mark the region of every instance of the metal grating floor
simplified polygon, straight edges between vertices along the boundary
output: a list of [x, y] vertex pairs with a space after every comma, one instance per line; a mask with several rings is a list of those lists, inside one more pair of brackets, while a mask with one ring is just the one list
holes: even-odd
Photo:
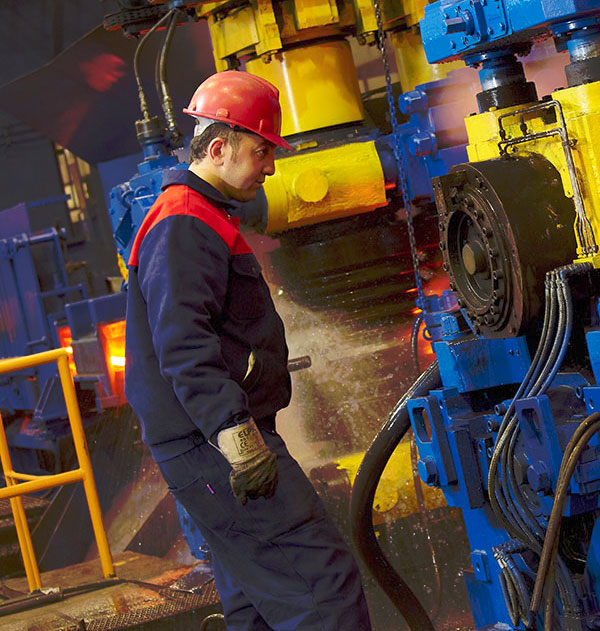
[[205, 616], [218, 610], [218, 597], [213, 580], [198, 593], [184, 592], [166, 588], [157, 591], [166, 601], [133, 611], [88, 620], [84, 619], [74, 626], [65, 627], [63, 631], [118, 631], [128, 629], [150, 628], [149, 624], [159, 622], [168, 624], [170, 629], [176, 629], [180, 621], [187, 627], [187, 620], [177, 620], [183, 614], [198, 614], [198, 625]]
[[16, 596], [29, 597], [25, 579], [10, 579], [2, 582], [2, 588], [11, 592], [12, 599], [2, 598], [0, 589], [0, 628], [4, 631], [105, 631], [135, 630], [140, 631], [182, 631], [194, 628], [198, 629], [206, 616], [222, 610], [213, 581], [205, 574], [198, 574], [198, 585], [187, 586], [188, 591], [169, 587], [192, 573], [193, 566], [182, 566], [172, 561], [128, 551], [114, 557], [115, 566], [119, 579], [115, 582], [102, 580], [98, 559], [41, 575], [43, 586], [58, 586], [61, 591], [53, 601], [2, 615], [2, 607], [8, 608]]

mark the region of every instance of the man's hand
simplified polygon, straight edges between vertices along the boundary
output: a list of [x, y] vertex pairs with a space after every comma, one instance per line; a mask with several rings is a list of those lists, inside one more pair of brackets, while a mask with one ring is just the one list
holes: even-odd
[[241, 424], [221, 431], [217, 435], [218, 448], [231, 465], [230, 484], [235, 497], [244, 505], [248, 499], [256, 499], [260, 497], [270, 498], [274, 495], [278, 479], [276, 457], [267, 447], [257, 426], [251, 419]]

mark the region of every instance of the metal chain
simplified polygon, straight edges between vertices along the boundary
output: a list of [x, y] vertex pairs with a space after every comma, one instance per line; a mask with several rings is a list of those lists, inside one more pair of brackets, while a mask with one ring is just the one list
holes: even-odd
[[383, 29], [383, 23], [380, 0], [373, 0], [378, 30], [378, 45], [385, 71], [385, 75], [387, 98], [393, 132], [393, 152], [397, 167], [405, 211], [409, 242], [418, 296], [418, 303], [422, 307], [424, 295], [419, 266], [419, 261], [411, 210], [411, 205], [408, 192], [405, 160], [400, 147], [400, 135], [392, 87], [391, 75], [387, 53], [385, 45], [386, 35]]

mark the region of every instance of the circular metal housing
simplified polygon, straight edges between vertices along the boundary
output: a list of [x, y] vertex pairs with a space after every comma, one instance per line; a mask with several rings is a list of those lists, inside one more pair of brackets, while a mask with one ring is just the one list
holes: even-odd
[[454, 166], [448, 175], [432, 179], [439, 218], [440, 244], [450, 284], [476, 333], [493, 338], [517, 336], [526, 332], [538, 314], [544, 298], [544, 278], [547, 271], [572, 261], [576, 253], [573, 225], [575, 216], [572, 200], [565, 196], [558, 171], [548, 160], [535, 154], [528, 156], [508, 157]]

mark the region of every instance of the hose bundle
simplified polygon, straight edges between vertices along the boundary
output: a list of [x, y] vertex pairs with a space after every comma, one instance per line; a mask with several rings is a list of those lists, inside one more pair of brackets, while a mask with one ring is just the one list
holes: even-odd
[[[501, 569], [501, 581], [511, 620], [516, 627], [521, 620], [528, 629], [533, 627], [538, 609], [541, 590], [550, 573], [549, 566], [558, 570], [557, 583], [564, 612], [576, 614], [581, 613], [581, 606], [577, 597], [573, 580], [564, 562], [551, 547], [547, 550], [550, 528], [546, 529], [534, 515], [518, 485], [515, 467], [515, 454], [520, 431], [514, 405], [518, 399], [543, 395], [551, 385], [564, 359], [571, 336], [574, 314], [569, 280], [571, 276], [591, 270], [591, 264], [584, 263], [565, 266], [547, 273], [545, 281], [545, 309], [543, 327], [537, 349], [528, 371], [504, 415], [498, 434], [488, 473], [488, 487], [490, 502], [494, 512], [503, 526], [514, 540], [508, 548], [493, 550]], [[544, 558], [544, 572], [537, 577], [534, 598], [528, 608], [524, 605], [529, 599], [528, 590], [522, 580], [521, 572], [515, 564], [507, 561], [508, 556], [523, 551], [516, 542], [520, 543], [540, 556], [540, 566]], [[570, 476], [563, 480], [565, 494], [569, 484]], [[558, 537], [551, 533], [552, 545], [557, 546]], [[549, 617], [544, 628], [551, 629]]]

